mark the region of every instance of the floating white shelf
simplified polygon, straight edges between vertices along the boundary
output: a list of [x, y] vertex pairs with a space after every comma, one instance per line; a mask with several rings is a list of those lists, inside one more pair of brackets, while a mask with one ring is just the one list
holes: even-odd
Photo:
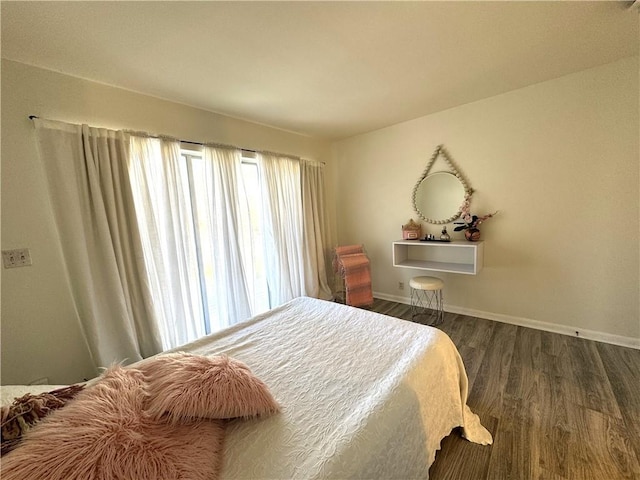
[[483, 242], [454, 241], [448, 242], [440, 242], [413, 240], [393, 241], [393, 267], [418, 269], [443, 272], [475, 275], [483, 268]]

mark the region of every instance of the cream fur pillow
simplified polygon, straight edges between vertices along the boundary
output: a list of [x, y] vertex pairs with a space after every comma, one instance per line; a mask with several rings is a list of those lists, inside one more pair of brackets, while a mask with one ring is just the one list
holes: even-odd
[[177, 423], [194, 418], [223, 419], [254, 416], [278, 412], [280, 407], [264, 383], [254, 375], [246, 364], [225, 355], [207, 357], [183, 352], [155, 356], [142, 363], [139, 368], [147, 375], [149, 396], [145, 407], [150, 416], [155, 419], [163, 418], [168, 422]]

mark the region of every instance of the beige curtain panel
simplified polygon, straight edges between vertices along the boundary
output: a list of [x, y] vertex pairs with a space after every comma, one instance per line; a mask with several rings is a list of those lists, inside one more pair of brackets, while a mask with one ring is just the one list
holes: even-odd
[[127, 133], [45, 120], [35, 119], [35, 123], [39, 154], [46, 173], [51, 202], [67, 273], [67, 279], [89, 349], [97, 366], [107, 366], [115, 362], [130, 363], [161, 352], [161, 340], [152, 312], [150, 296], [128, 173], [129, 140]]

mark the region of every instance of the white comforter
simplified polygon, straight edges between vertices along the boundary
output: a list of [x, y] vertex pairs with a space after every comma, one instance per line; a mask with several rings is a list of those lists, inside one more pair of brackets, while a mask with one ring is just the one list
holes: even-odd
[[[254, 373], [266, 383], [282, 407], [282, 413], [264, 419], [230, 423], [225, 440], [223, 479], [341, 479], [354, 478], [385, 479], [426, 479], [440, 442], [454, 427], [462, 426], [465, 437], [471, 441], [483, 444], [491, 443], [492, 437], [466, 405], [467, 379], [462, 361], [454, 345], [447, 335], [437, 329], [342, 305], [308, 298], [299, 298], [246, 322], [177, 349], [202, 354], [225, 353], [248, 364]], [[3, 397], [18, 396], [25, 392], [3, 387]], [[27, 387], [32, 393], [52, 389], [45, 386]]]
[[7, 405], [12, 403], [17, 398], [21, 397], [27, 393], [34, 395], [51, 391], [56, 389], [65, 387], [67, 385], [8, 385], [0, 387], [0, 405]]
[[466, 405], [467, 379], [462, 361], [454, 345], [447, 335], [437, 329], [334, 303], [307, 298], [299, 298], [258, 317], [180, 348], [200, 354], [226, 354], [243, 361], [266, 383], [282, 406], [282, 413], [263, 420], [233, 423], [227, 431], [222, 478], [268, 478], [272, 479], [357, 478], [393, 479], [426, 478], [441, 440], [455, 427], [462, 425], [466, 439], [481, 444], [491, 443], [491, 436]]

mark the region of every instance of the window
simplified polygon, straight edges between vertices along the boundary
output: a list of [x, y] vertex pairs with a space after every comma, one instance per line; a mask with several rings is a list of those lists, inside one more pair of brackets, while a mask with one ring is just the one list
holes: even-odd
[[263, 213], [262, 209], [263, 201], [259, 178], [259, 171], [255, 160], [243, 157], [242, 169], [244, 185], [244, 189], [246, 196], [246, 207], [243, 211], [242, 224], [244, 238], [248, 240], [242, 245], [244, 258], [251, 259], [246, 269], [249, 282], [249, 289], [252, 294], [252, 310], [255, 314], [264, 312], [270, 308], [266, 271], [264, 234], [265, 230]]
[[[252, 314], [262, 313], [270, 308], [265, 264], [264, 239], [263, 201], [258, 166], [254, 158], [243, 155], [239, 190], [240, 194], [240, 248], [249, 291], [249, 298]], [[181, 150], [181, 155], [186, 164], [188, 176], [191, 211], [194, 219], [194, 237], [196, 245], [200, 286], [203, 302], [204, 327], [207, 334], [217, 330], [216, 326], [220, 324], [214, 318], [218, 309], [214, 289], [217, 288], [214, 272], [214, 251], [202, 246], [214, 244], [213, 229], [222, 229], [218, 219], [209, 218], [201, 212], [208, 212], [207, 203], [211, 197], [210, 185], [206, 178], [208, 174], [204, 159], [200, 153], [190, 150]]]
[[305, 236], [305, 219], [317, 219], [317, 215], [303, 215], [303, 177], [300, 159], [264, 152], [244, 156], [239, 149], [222, 146], [204, 146], [201, 151], [185, 149], [174, 139], [131, 136], [129, 170], [153, 307], [165, 348], [176, 347], [265, 311], [298, 296], [307, 294], [329, 296], [328, 288], [320, 292], [327, 279], [312, 256], [304, 253], [318, 251], [317, 235]]

